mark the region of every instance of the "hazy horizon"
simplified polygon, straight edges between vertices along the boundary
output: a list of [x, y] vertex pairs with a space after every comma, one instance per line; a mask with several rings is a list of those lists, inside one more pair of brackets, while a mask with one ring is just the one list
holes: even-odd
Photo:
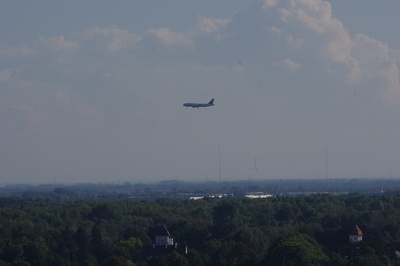
[[[54, 188], [82, 186], [97, 187], [95, 186], [106, 187], [118, 187], [127, 185], [134, 186], [159, 186], [166, 185], [170, 186], [177, 185], [188, 186], [192, 185], [199, 186], [210, 184], [208, 185], [222, 186], [229, 185], [233, 186], [246, 184], [250, 186], [277, 184], [288, 184], [287, 182], [295, 182], [290, 185], [302, 183], [300, 184], [309, 184], [315, 182], [315, 184], [320, 184], [332, 183], [334, 184], [343, 182], [342, 184], [350, 183], [355, 182], [359, 183], [361, 186], [361, 192], [364, 184], [371, 184], [368, 182], [383, 182], [381, 185], [386, 182], [395, 182], [399, 181], [400, 177], [362, 177], [360, 178], [300, 178], [264, 179], [220, 180], [175, 180], [177, 179], [165, 180], [144, 181], [138, 180], [118, 180], [106, 182], [70, 182], [72, 183], [65, 182], [61, 183], [56, 181], [52, 183], [6, 183], [0, 184], [0, 189], [15, 188], [22, 188], [29, 187], [46, 189], [50, 188]], [[391, 189], [395, 190], [398, 186], [391, 184]], [[284, 185], [282, 188], [287, 189]]]
[[[399, 77], [400, 55], [400, 37], [398, 33], [400, 1], [344, 0], [268, 0], [242, 1], [236, 0], [172, 1], [64, 1], [40, 0], [32, 2], [6, 1], [1, 9], [0, 74], [0, 155], [1, 167], [0, 184], [53, 183], [73, 183], [154, 182], [165, 180], [204, 181], [262, 179], [400, 177], [400, 84]], [[215, 106], [197, 109], [182, 107], [184, 102], [207, 102], [215, 97]]]

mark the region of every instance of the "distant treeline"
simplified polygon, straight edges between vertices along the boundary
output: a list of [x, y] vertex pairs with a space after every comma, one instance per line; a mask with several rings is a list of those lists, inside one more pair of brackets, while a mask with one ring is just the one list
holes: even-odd
[[[279, 196], [263, 199], [231, 198], [227, 199], [205, 198], [201, 200], [180, 200], [161, 198], [154, 201], [113, 200], [103, 201], [73, 201], [59, 202], [40, 199], [26, 199], [19, 197], [0, 197], [0, 265], [219, 265], [400, 265], [400, 261], [395, 252], [400, 250], [400, 194], [372, 195], [353, 194], [338, 196], [323, 194], [290, 197]], [[150, 258], [142, 254], [143, 246], [154, 244], [155, 230], [161, 224], [167, 227], [175, 242], [188, 247], [188, 253], [184, 255], [175, 252], [168, 255]], [[363, 241], [357, 245], [349, 243], [349, 229], [353, 228], [356, 223], [363, 232]]]
[[139, 200], [149, 200], [153, 201], [161, 197], [185, 199], [191, 196], [200, 196], [218, 194], [226, 194], [235, 197], [242, 197], [245, 193], [256, 192], [261, 192], [274, 195], [290, 195], [320, 193], [345, 194], [349, 193], [372, 194], [374, 195], [400, 192], [400, 178], [396, 179], [335, 179], [303, 179], [255, 180], [215, 182], [211, 181], [197, 182], [188, 182], [173, 180], [156, 183], [133, 183], [127, 182], [119, 184], [80, 184], [66, 185], [58, 184], [36, 185], [9, 185], [0, 187], [0, 197], [10, 197], [14, 196], [26, 199], [39, 199], [55, 201], [84, 200], [97, 200], [95, 201], [128, 199]]

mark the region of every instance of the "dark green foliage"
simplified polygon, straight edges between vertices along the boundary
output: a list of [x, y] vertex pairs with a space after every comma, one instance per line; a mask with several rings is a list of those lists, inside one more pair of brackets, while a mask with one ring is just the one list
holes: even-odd
[[122, 240], [118, 242], [113, 252], [113, 254], [127, 258], [133, 261], [140, 259], [141, 255], [141, 249], [143, 245], [140, 239], [135, 238], [131, 238], [127, 240]]
[[[180, 265], [267, 265], [282, 264], [282, 258], [286, 265], [400, 265], [394, 251], [400, 250], [400, 195], [396, 194], [377, 196], [352, 194], [343, 196], [321, 194], [291, 197], [276, 197], [265, 199], [232, 198], [226, 199], [207, 198], [203, 200], [177, 200], [160, 198], [154, 202], [121, 200], [105, 201], [49, 201], [34, 193], [26, 193], [23, 198], [0, 198], [0, 265]], [[156, 229], [159, 224], [165, 225], [178, 245], [187, 245], [189, 251], [187, 255], [175, 253], [150, 259], [142, 255], [142, 247], [153, 243]], [[348, 229], [356, 223], [364, 232], [363, 241], [357, 245], [348, 244]], [[59, 197], [73, 196], [73, 192], [63, 189], [56, 189], [53, 194]]]
[[291, 233], [278, 238], [274, 244], [271, 248], [266, 259], [263, 263], [265, 265], [290, 265], [294, 266], [299, 265], [309, 266], [316, 265], [314, 266], [323, 265], [329, 265], [329, 259], [323, 252], [321, 246], [314, 240], [308, 236], [300, 233]]
[[104, 266], [135, 266], [135, 264], [133, 262], [126, 258], [121, 256], [111, 256], [105, 261]]
[[48, 251], [48, 247], [43, 238], [37, 238], [33, 241], [30, 241], [24, 245], [23, 250], [24, 248], [24, 254], [26, 258], [31, 264], [36, 265], [45, 265], [47, 261], [46, 260]]
[[209, 257], [201, 253], [196, 250], [190, 249], [192, 250], [189, 250], [187, 255], [186, 256], [188, 260], [190, 266], [206, 266], [208, 261], [209, 261]]
[[154, 257], [150, 259], [147, 263], [148, 266], [169, 266], [168, 261], [166, 256], [161, 256], [157, 257]]
[[236, 224], [237, 220], [238, 212], [238, 208], [234, 201], [231, 201], [225, 200], [213, 208], [213, 220], [215, 225], [231, 225]]
[[174, 251], [169, 255], [167, 257], [167, 261], [168, 265], [175, 266], [189, 266], [189, 263], [186, 257]]

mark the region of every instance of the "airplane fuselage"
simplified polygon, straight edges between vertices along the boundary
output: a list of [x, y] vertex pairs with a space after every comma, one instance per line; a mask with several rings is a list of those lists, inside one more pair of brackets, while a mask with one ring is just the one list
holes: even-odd
[[214, 99], [213, 99], [208, 103], [184, 103], [183, 106], [188, 107], [196, 108], [203, 107], [207, 107], [214, 106]]

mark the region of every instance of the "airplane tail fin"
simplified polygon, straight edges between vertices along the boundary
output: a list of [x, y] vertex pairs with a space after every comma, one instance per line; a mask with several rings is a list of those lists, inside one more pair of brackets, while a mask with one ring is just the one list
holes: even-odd
[[209, 104], [213, 104], [214, 102], [214, 98], [208, 103]]

